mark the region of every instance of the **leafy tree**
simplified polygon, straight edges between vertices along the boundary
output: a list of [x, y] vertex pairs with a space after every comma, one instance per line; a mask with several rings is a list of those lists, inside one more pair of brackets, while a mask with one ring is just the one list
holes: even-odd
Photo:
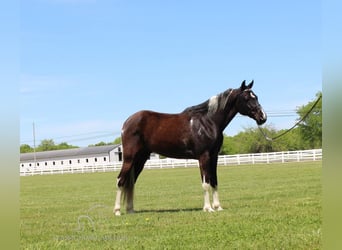
[[27, 144], [24, 144], [20, 145], [20, 153], [26, 153], [33, 152], [33, 148], [29, 145]]
[[77, 148], [77, 146], [74, 146], [69, 144], [65, 142], [63, 142], [57, 145], [55, 143], [53, 140], [54, 139], [45, 139], [41, 141], [41, 142], [36, 149], [37, 152], [42, 151], [60, 150], [65, 149]]
[[[277, 145], [271, 142], [266, 140], [258, 128], [254, 128], [250, 127], [251, 128], [245, 128], [245, 131], [239, 133], [233, 137], [225, 135], [223, 143], [220, 154], [235, 154], [250, 153], [271, 152], [277, 150]], [[273, 137], [276, 132], [271, 126], [266, 126], [263, 130], [268, 136]]]
[[[307, 115], [303, 121], [299, 124], [299, 128], [301, 133], [302, 138], [308, 145], [308, 147], [313, 148], [318, 148], [322, 146], [322, 99], [320, 99], [317, 104], [314, 108], [309, 115]], [[312, 101], [305, 105], [302, 106], [297, 109], [297, 112], [300, 117], [299, 119], [302, 119], [310, 110], [313, 106], [315, 102], [316, 101]], [[323, 93], [319, 92], [316, 94], [316, 98], [319, 98], [322, 94]]]
[[56, 150], [57, 148], [57, 147], [54, 142], [53, 139], [44, 139], [44, 141], [43, 139], [39, 145], [38, 144], [37, 151], [45, 151]]
[[[275, 151], [290, 151], [306, 149], [308, 148], [305, 144], [305, 143], [302, 139], [301, 134], [299, 128], [294, 128], [293, 130], [280, 137], [274, 141], [272, 142], [277, 146], [274, 146]], [[276, 136], [280, 135], [287, 131], [288, 130], [280, 130], [274, 135]]]
[[58, 144], [56, 148], [57, 150], [68, 149], [75, 148], [79, 148], [76, 146], [70, 145], [66, 142], [61, 142], [63, 143]]
[[[266, 140], [258, 128], [248, 128], [244, 130], [246, 131], [237, 135], [237, 138], [242, 149], [244, 153], [253, 153], [270, 152], [274, 151], [273, 145], [270, 141]], [[273, 129], [269, 127], [265, 127], [264, 130], [269, 136], [273, 136], [271, 135], [275, 133]]]
[[122, 142], [122, 141], [121, 137], [119, 137], [114, 140], [114, 144], [121, 144]]
[[102, 141], [100, 142], [95, 144], [91, 144], [87, 146], [90, 147], [103, 146], [110, 145], [114, 145], [114, 143], [112, 142], [106, 143]]

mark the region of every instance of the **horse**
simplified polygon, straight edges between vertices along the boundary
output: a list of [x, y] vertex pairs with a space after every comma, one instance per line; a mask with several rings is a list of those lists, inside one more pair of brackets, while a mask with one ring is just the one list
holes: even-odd
[[[136, 181], [151, 153], [153, 152], [167, 157], [185, 159], [195, 159], [199, 161], [199, 165], [202, 185], [204, 192], [204, 202], [203, 211], [210, 212], [223, 210], [219, 201], [218, 191], [217, 170], [217, 163], [218, 157], [223, 141], [223, 131], [238, 113], [249, 117], [255, 120], [258, 125], [265, 123], [267, 118], [266, 114], [258, 101], [257, 95], [251, 90], [254, 80], [247, 85], [244, 80], [240, 87], [235, 89], [229, 89], [217, 95], [198, 105], [189, 107], [180, 113], [176, 114], [172, 114], [160, 113], [146, 110], [140, 111], [132, 115], [124, 122], [121, 133], [123, 153], [123, 162], [121, 170], [117, 178], [117, 191], [113, 213], [118, 216], [121, 216], [120, 206], [122, 194], [126, 203], [126, 209], [127, 213], [133, 213], [133, 194]], [[212, 189], [212, 196], [213, 202], [211, 206], [210, 202], [210, 189]]]

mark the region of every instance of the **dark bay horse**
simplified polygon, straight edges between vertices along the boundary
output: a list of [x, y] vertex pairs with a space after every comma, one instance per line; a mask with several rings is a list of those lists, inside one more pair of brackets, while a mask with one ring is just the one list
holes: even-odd
[[[217, 179], [217, 164], [218, 154], [223, 142], [223, 132], [224, 130], [237, 113], [248, 116], [256, 121], [259, 126], [267, 120], [266, 115], [258, 101], [256, 94], [252, 91], [253, 81], [247, 86], [244, 80], [238, 89], [229, 89], [196, 106], [189, 107], [179, 114], [167, 114], [150, 111], [141, 111], [134, 114], [127, 119], [124, 124], [122, 130], [123, 165], [117, 179], [117, 194], [113, 213], [120, 216], [120, 206], [122, 193], [127, 203], [126, 208], [128, 213], [133, 212], [133, 192], [135, 183], [151, 153], [154, 152], [165, 156], [174, 158], [197, 159], [199, 162], [202, 185], [204, 192], [204, 205], [203, 210], [211, 212], [222, 209], [219, 201], [217, 189], [218, 184]], [[213, 202], [211, 206], [209, 194], [210, 186], [212, 190]]]

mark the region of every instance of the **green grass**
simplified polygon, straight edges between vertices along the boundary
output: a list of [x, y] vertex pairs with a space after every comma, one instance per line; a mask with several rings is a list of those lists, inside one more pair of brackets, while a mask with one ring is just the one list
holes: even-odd
[[322, 249], [322, 213], [321, 162], [310, 162], [300, 163], [224, 167], [218, 167], [220, 201], [225, 210], [214, 213], [206, 213], [202, 211], [203, 195], [198, 168], [188, 168], [153, 170], [144, 169], [137, 183], [135, 195], [135, 207], [137, 214], [124, 214], [120, 217], [113, 216], [112, 211], [115, 195], [115, 186], [117, 173], [103, 173], [33, 176], [21, 177], [20, 206], [21, 217], [20, 234], [22, 249], [227, 249]]

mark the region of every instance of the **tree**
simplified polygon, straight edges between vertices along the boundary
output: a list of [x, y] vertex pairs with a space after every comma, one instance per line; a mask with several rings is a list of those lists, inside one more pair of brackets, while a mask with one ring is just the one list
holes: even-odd
[[108, 145], [108, 144], [102, 141], [100, 142], [95, 144], [95, 146], [103, 146]]
[[[277, 143], [269, 142], [271, 141], [266, 140], [258, 128], [248, 127], [250, 128], [245, 128], [245, 130], [232, 137], [225, 135], [223, 143], [220, 154], [235, 154], [252, 153], [269, 152], [278, 151], [279, 147]], [[272, 126], [268, 125], [263, 128], [264, 133], [268, 135], [269, 137], [273, 137], [277, 132]]]
[[71, 145], [66, 142], [61, 142], [63, 143], [58, 144], [56, 147], [57, 150], [68, 149], [75, 148], [79, 148], [76, 146]]
[[42, 151], [60, 150], [65, 149], [78, 148], [77, 146], [69, 145], [68, 143], [64, 142], [61, 143], [57, 145], [55, 143], [53, 140], [54, 139], [45, 139], [41, 141], [41, 142], [38, 146], [36, 150], [37, 152]]
[[20, 145], [20, 153], [28, 153], [33, 152], [33, 149], [30, 145], [26, 144], [22, 144], [24, 145]]
[[[283, 136], [280, 137], [274, 141], [272, 143], [277, 145], [273, 147], [278, 151], [290, 151], [307, 149], [308, 148], [303, 140], [301, 136], [300, 129], [298, 128], [294, 128], [294, 129], [288, 132]], [[284, 130], [280, 130], [274, 135], [276, 136], [280, 135], [287, 131], [286, 129], [282, 129]]]
[[44, 141], [43, 139], [39, 145], [38, 144], [37, 151], [45, 151], [56, 150], [57, 148], [53, 140], [54, 139], [44, 139]]
[[[300, 130], [302, 139], [307, 143], [309, 148], [318, 148], [322, 146], [322, 99], [320, 99], [309, 115], [307, 115], [303, 121], [299, 125]], [[300, 117], [299, 119], [303, 119], [304, 116], [308, 113], [315, 103], [317, 101], [312, 101], [305, 105], [302, 106], [297, 109], [297, 112]], [[315, 97], [318, 98], [322, 95], [322, 92], [318, 92]]]
[[121, 144], [122, 142], [122, 141], [121, 137], [119, 137], [114, 140], [114, 144]]

